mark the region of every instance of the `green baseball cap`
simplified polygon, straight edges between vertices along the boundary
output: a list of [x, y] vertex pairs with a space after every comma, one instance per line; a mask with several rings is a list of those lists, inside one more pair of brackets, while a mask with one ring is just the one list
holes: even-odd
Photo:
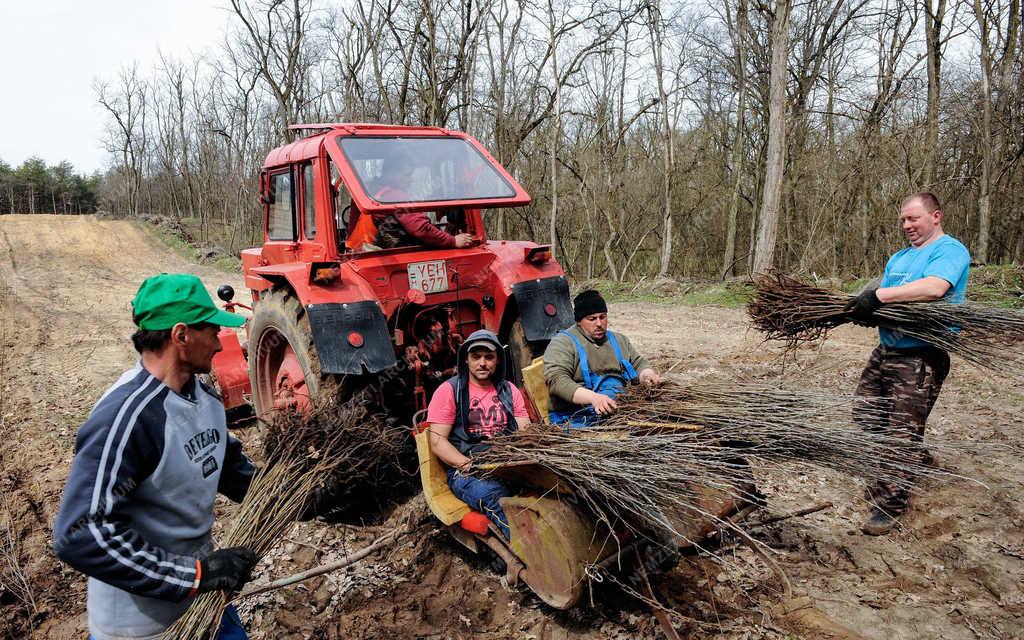
[[172, 274], [162, 273], [146, 279], [139, 288], [132, 302], [134, 322], [143, 330], [152, 331], [171, 329], [176, 323], [184, 323], [190, 325], [204, 322], [221, 326], [234, 327], [241, 327], [246, 320], [245, 316], [227, 312], [218, 308], [198, 277], [190, 274]]

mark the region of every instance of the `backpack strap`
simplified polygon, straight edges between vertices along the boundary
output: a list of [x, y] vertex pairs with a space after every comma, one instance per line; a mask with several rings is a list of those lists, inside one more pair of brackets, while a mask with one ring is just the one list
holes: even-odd
[[[451, 386], [456, 410], [454, 428], [458, 428], [465, 429], [468, 417], [468, 393], [463, 393], [463, 386], [460, 382], [459, 377], [457, 374], [444, 382]], [[465, 394], [465, 398], [461, 397]]]
[[507, 380], [502, 380], [496, 387], [498, 398], [506, 414], [507, 422], [506, 428], [509, 433], [518, 430], [518, 424], [515, 418], [513, 396], [511, 387], [511, 383]]

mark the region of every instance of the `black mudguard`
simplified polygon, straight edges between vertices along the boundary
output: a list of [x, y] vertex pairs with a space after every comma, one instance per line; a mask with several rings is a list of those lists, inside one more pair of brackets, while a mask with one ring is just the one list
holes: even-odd
[[[375, 373], [394, 366], [397, 361], [388, 330], [385, 316], [375, 301], [361, 301], [352, 303], [338, 303], [310, 304], [306, 308], [322, 373], [328, 374], [360, 374], [364, 372]], [[354, 331], [362, 337], [361, 346], [353, 346], [348, 338]]]
[[[564, 275], [515, 283], [512, 287], [512, 293], [517, 304], [526, 339], [531, 342], [549, 340], [559, 331], [572, 325], [574, 321], [573, 312], [569, 296], [569, 287], [567, 279]], [[555, 315], [550, 315], [545, 309], [548, 304], [554, 305]]]

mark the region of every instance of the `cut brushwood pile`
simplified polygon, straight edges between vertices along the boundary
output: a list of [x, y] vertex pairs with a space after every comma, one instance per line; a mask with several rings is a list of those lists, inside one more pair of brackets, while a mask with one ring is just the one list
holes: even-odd
[[[900, 332], [905, 336], [919, 339], [963, 358], [981, 367], [1024, 378], [1024, 311], [970, 303], [958, 304], [936, 301], [885, 304], [873, 313], [873, 324]], [[748, 305], [748, 313], [755, 327], [769, 339], [785, 342], [788, 351], [805, 343], [823, 339], [833, 327], [854, 321], [844, 309], [851, 297], [812, 286], [778, 272], [773, 272], [755, 277], [755, 294]]]
[[[879, 400], [846, 398], [807, 390], [791, 391], [755, 384], [706, 382], [685, 386], [669, 381], [657, 387], [630, 387], [618, 397], [619, 411], [592, 428], [566, 432], [555, 426], [533, 425], [529, 430], [491, 439], [491, 449], [475, 458], [474, 464], [500, 475], [501, 468], [533, 464], [548, 469], [567, 485], [589, 511], [613, 531], [625, 527], [646, 538], [659, 542], [674, 539], [693, 545], [674, 523], [681, 518], [716, 518], [701, 507], [701, 487], [713, 488], [744, 504], [757, 500], [751, 467], [827, 468], [865, 479], [880, 479], [912, 489], [909, 477], [947, 475], [943, 471], [919, 463], [918, 444], [906, 439], [904, 429], [892, 425]], [[861, 403], [862, 420], [855, 427], [850, 416], [853, 402]], [[953, 446], [931, 441], [928, 446], [937, 449]]]
[[[258, 470], [226, 534], [218, 547], [244, 546], [251, 549], [262, 558], [283, 536], [309, 504], [315, 491], [328, 483], [343, 480], [354, 483], [360, 481], [361, 476], [399, 449], [399, 439], [408, 436], [400, 430], [387, 427], [358, 404], [334, 402], [332, 394], [323, 394], [326, 399], [318, 402], [307, 416], [290, 410], [277, 412], [267, 423], [265, 438], [266, 461]], [[214, 637], [224, 610], [234, 595], [219, 591], [200, 594], [181, 618], [163, 636], [180, 640], [206, 640]]]

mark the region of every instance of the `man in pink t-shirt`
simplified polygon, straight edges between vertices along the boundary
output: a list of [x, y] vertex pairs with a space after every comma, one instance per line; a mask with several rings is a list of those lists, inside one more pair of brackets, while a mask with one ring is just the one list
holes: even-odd
[[431, 449], [447, 467], [448, 482], [453, 494], [472, 508], [485, 514], [496, 524], [507, 540], [510, 536], [507, 521], [498, 500], [512, 495], [508, 488], [497, 480], [470, 475], [472, 464], [471, 456], [488, 448], [487, 439], [526, 427], [529, 421], [524, 399], [518, 388], [506, 379], [504, 351], [496, 335], [489, 330], [478, 330], [469, 336], [459, 350], [457, 374], [435, 390], [428, 407], [427, 421], [430, 425]]

